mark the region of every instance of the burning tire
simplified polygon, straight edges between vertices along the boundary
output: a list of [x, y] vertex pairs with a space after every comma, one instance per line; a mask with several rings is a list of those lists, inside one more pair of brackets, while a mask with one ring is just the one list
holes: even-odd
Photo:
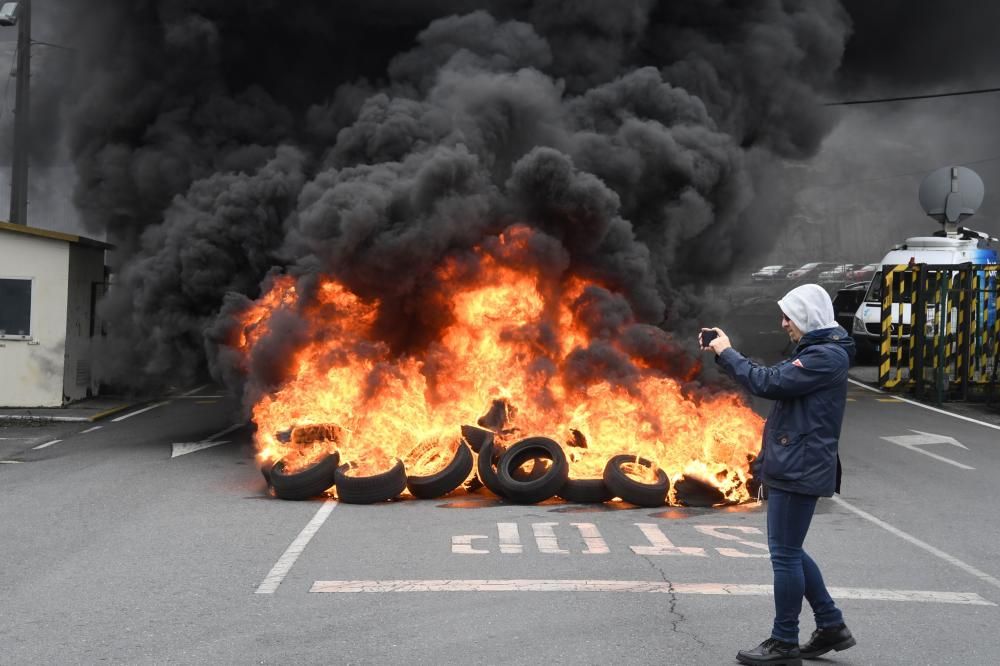
[[[497, 468], [498, 482], [506, 497], [512, 501], [524, 504], [537, 503], [555, 496], [564, 486], [568, 478], [568, 463], [565, 454], [559, 444], [551, 439], [543, 437], [532, 437], [520, 441], [509, 448], [501, 458]], [[517, 479], [517, 471], [526, 461], [539, 458], [551, 460], [551, 465], [535, 478], [527, 479]]]
[[[610, 459], [606, 465], [603, 478], [605, 484], [610, 492], [615, 496], [636, 506], [649, 507], [663, 506], [670, 486], [668, 477], [664, 471], [655, 467], [654, 463], [646, 459], [630, 455], [618, 455]], [[656, 481], [652, 483], [644, 483], [633, 478], [625, 471], [625, 467], [629, 465], [643, 467], [650, 471], [656, 469]]]
[[[442, 496], [454, 490], [468, 478], [473, 466], [473, 456], [465, 442], [459, 441], [457, 449], [449, 464], [442, 470], [433, 474], [421, 476], [417, 475], [406, 475], [406, 487], [414, 497], [422, 499], [430, 499]], [[431, 455], [437, 451], [429, 451]]]
[[558, 497], [572, 503], [603, 503], [611, 500], [615, 496], [607, 487], [603, 479], [597, 478], [595, 479], [568, 479], [561, 490], [557, 493]]
[[301, 470], [294, 472], [286, 472], [286, 459], [278, 460], [268, 472], [262, 471], [273, 489], [277, 497], [288, 500], [304, 500], [319, 496], [335, 484], [335, 478], [340, 460], [339, 453], [335, 452], [325, 456], [315, 463]]
[[492, 442], [494, 438], [494, 432], [481, 428], [464, 424], [461, 428], [461, 433], [463, 438], [473, 452], [478, 454], [483, 446], [488, 442]]
[[406, 487], [407, 479], [403, 462], [398, 460], [388, 472], [367, 476], [353, 476], [347, 473], [353, 468], [350, 464], [339, 466], [336, 471], [337, 498], [343, 503], [356, 504], [370, 504], [393, 499], [403, 492]]
[[490, 492], [499, 497], [506, 497], [505, 492], [500, 485], [496, 466], [505, 451], [504, 447], [491, 440], [484, 443], [478, 454], [477, 465], [477, 475], [480, 481]]
[[259, 469], [266, 482], [269, 489], [272, 485], [272, 480], [271, 478], [272, 470], [275, 464], [274, 460], [263, 460], [259, 465]]

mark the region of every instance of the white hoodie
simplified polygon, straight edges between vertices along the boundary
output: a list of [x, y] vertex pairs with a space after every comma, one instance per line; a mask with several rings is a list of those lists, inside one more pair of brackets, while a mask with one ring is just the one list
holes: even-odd
[[816, 284], [804, 284], [788, 292], [778, 303], [781, 310], [796, 326], [804, 334], [816, 330], [831, 328], [837, 326], [831, 298], [824, 288]]

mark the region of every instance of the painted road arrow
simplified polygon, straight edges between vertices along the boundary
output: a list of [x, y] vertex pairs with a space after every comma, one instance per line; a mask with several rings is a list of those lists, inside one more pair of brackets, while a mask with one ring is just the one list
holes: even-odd
[[236, 424], [199, 442], [172, 443], [172, 458], [174, 458], [217, 446], [224, 444], [229, 443], [229, 440], [221, 440], [217, 439], [243, 426], [243, 424]]
[[919, 447], [928, 445], [943, 444], [949, 444], [967, 450], [968, 448], [953, 438], [948, 436], [924, 432], [910, 429], [917, 435], [881, 437], [882, 439], [898, 445], [902, 447], [928, 456], [951, 465], [968, 470], [974, 470], [974, 467], [968, 466], [925, 450]]

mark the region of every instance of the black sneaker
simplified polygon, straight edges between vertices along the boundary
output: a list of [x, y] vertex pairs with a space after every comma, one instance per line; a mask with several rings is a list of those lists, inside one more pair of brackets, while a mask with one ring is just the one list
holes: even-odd
[[797, 644], [784, 642], [774, 638], [769, 638], [756, 647], [750, 650], [742, 650], [737, 653], [737, 661], [752, 666], [762, 665], [777, 666], [801, 666], [800, 651]]
[[817, 629], [813, 632], [809, 641], [800, 647], [801, 658], [814, 659], [832, 650], [841, 651], [856, 645], [856, 641], [844, 623], [837, 626]]

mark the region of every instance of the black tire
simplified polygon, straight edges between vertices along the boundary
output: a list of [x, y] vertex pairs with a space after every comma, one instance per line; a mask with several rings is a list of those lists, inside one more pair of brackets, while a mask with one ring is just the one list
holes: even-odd
[[707, 508], [726, 503], [726, 498], [723, 492], [703, 479], [685, 476], [674, 482], [675, 500], [680, 506]]
[[[564, 486], [568, 478], [569, 465], [564, 452], [558, 443], [547, 437], [532, 437], [520, 441], [511, 446], [501, 458], [497, 469], [499, 485], [507, 498], [516, 503], [529, 504], [541, 502], [555, 496]], [[522, 464], [533, 458], [543, 458], [551, 460], [552, 464], [537, 478], [527, 480], [517, 479], [516, 472]]]
[[626, 464], [635, 464], [652, 469], [654, 465], [651, 461], [631, 455], [618, 455], [610, 459], [606, 465], [603, 477], [604, 482], [610, 492], [625, 501], [640, 507], [656, 507], [663, 506], [670, 488], [669, 479], [663, 470], [657, 468], [657, 479], [655, 483], [648, 484], [637, 481], [628, 476], [621, 468]]
[[278, 461], [270, 469], [270, 483], [277, 497], [288, 500], [304, 500], [319, 496], [335, 484], [336, 471], [340, 461], [339, 452], [333, 452], [312, 465], [298, 472], [286, 473], [284, 459]]
[[260, 463], [259, 468], [266, 482], [268, 487], [272, 487], [272, 482], [271, 477], [273, 468], [276, 463], [272, 460], [265, 460]]
[[499, 497], [505, 497], [504, 492], [499, 483], [496, 466], [505, 451], [503, 446], [491, 440], [483, 444], [478, 455], [477, 464], [477, 475], [480, 481], [490, 492]]
[[444, 469], [434, 474], [424, 476], [408, 475], [406, 481], [406, 487], [414, 497], [422, 499], [430, 499], [442, 496], [456, 489], [468, 478], [473, 466], [473, 456], [467, 445], [460, 440], [454, 456]]
[[464, 425], [461, 428], [461, 435], [472, 451], [478, 454], [483, 446], [488, 442], [492, 442], [494, 438], [494, 432], [474, 426]]
[[347, 473], [350, 469], [351, 465], [343, 465], [337, 468], [336, 476], [337, 496], [341, 502], [351, 504], [370, 504], [390, 500], [401, 494], [406, 487], [407, 479], [402, 461], [398, 460], [390, 470], [379, 474], [368, 476], [352, 476]]
[[567, 480], [563, 487], [557, 494], [561, 498], [569, 502], [578, 503], [604, 503], [614, 498], [614, 494], [608, 489], [602, 478], [572, 479]]

